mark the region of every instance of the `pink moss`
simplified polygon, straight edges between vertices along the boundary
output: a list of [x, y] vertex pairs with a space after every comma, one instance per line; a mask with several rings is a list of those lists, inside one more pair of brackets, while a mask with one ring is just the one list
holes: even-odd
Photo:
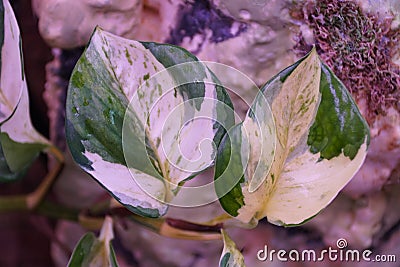
[[[356, 99], [365, 99], [368, 108], [366, 116], [369, 123], [373, 122], [378, 114], [385, 115], [388, 108], [392, 106], [400, 111], [400, 70], [398, 65], [394, 64], [391, 60], [397, 44], [400, 40], [400, 32], [389, 29], [393, 18], [380, 19], [373, 15], [363, 13], [360, 7], [353, 1], [333, 0], [322, 0], [314, 2], [305, 2], [297, 11], [292, 11], [292, 16], [307, 24], [313, 31], [317, 50], [322, 60], [331, 67], [334, 72], [342, 81]], [[301, 33], [297, 37], [297, 42], [294, 49], [300, 57], [310, 50], [312, 44], [307, 44]]]

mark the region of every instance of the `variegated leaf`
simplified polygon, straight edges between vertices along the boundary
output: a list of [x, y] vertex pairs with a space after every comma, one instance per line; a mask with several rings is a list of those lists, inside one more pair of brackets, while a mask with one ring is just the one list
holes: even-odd
[[244, 259], [242, 254], [241, 253], [237, 248], [235, 244], [224, 230], [221, 230], [222, 235], [223, 237], [224, 247], [221, 256], [219, 264], [219, 267], [245, 267]]
[[22, 54], [21, 39], [18, 25], [11, 7], [8, 1], [0, 0], [0, 43], [1, 51], [0, 60], [1, 64], [0, 71], [0, 139], [1, 146], [0, 151], [0, 181], [11, 181], [21, 177], [39, 153], [41, 151], [49, 146], [49, 142], [34, 129], [31, 122], [29, 114], [29, 103], [27, 86], [25, 78]]
[[[321, 62], [314, 48], [309, 54], [271, 79], [262, 89], [240, 128], [242, 138], [237, 142], [228, 142], [222, 141], [222, 145], [229, 143], [229, 146], [221, 147], [217, 157], [216, 174], [228, 172], [225, 152], [235, 146], [238, 151], [244, 146], [250, 147], [248, 161], [241, 159], [244, 177], [229, 193], [220, 199], [223, 208], [231, 215], [246, 223], [255, 224], [259, 219], [266, 217], [272, 223], [279, 225], [298, 225], [313, 217], [329, 204], [343, 187], [347, 184], [361, 166], [365, 158], [369, 141], [369, 129], [347, 89], [325, 64]], [[260, 112], [257, 104], [268, 101], [275, 123], [275, 131], [264, 131], [271, 134], [263, 135], [258, 139], [253, 138], [264, 120], [267, 127], [271, 126], [271, 118], [256, 115]], [[264, 179], [259, 187], [252, 186], [252, 179], [257, 179], [256, 186], [260, 180], [258, 170], [262, 170]], [[263, 155], [267, 155], [274, 152], [273, 161], [266, 161]], [[263, 147], [264, 153], [260, 152], [260, 142], [271, 144]]]
[[102, 185], [120, 202], [135, 213], [150, 217], [158, 217], [166, 213], [167, 204], [179, 190], [179, 186], [213, 164], [217, 146], [225, 131], [222, 125], [229, 129], [234, 123], [232, 105], [226, 92], [221, 86], [217, 85], [218, 81], [205, 65], [184, 49], [169, 45], [134, 41], [121, 38], [97, 28], [94, 33], [87, 48], [75, 67], [70, 82], [67, 99], [67, 120], [66, 131], [68, 144], [76, 162]]
[[76, 246], [72, 254], [67, 267], [84, 267], [88, 266], [95, 267], [103, 267], [108, 266], [113, 267], [117, 267], [118, 265], [112, 245], [111, 241], [114, 237], [112, 226], [112, 219], [107, 216], [102, 227], [99, 238], [96, 238], [92, 232], [85, 234], [80, 240]]

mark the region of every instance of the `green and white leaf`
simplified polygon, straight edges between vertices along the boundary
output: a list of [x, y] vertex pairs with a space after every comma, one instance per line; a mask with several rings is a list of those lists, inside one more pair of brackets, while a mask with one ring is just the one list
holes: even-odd
[[51, 144], [33, 128], [30, 118], [29, 111], [29, 103], [27, 85], [25, 78], [20, 35], [19, 28], [12, 9], [8, 1], [0, 0], [0, 43], [1, 49], [0, 60], [1, 64], [0, 69], [0, 141], [1, 145], [0, 154], [0, 181], [12, 181], [22, 176], [39, 153]]
[[[75, 161], [101, 184], [120, 202], [135, 213], [150, 217], [159, 217], [166, 213], [168, 203], [179, 190], [179, 186], [213, 164], [217, 146], [225, 131], [222, 125], [229, 129], [234, 123], [232, 107], [229, 97], [216, 78], [207, 68], [185, 49], [170, 45], [140, 42], [121, 38], [97, 28], [94, 33], [87, 48], [79, 60], [72, 74], [67, 97], [66, 126], [67, 141]], [[209, 139], [215, 142], [202, 142]], [[214, 121], [222, 121], [221, 125]], [[204, 116], [211, 119], [203, 120]]]
[[[341, 189], [348, 183], [361, 166], [365, 158], [369, 141], [369, 129], [350, 94], [340, 81], [325, 64], [321, 62], [314, 47], [309, 54], [271, 79], [263, 88], [241, 126], [242, 138], [238, 143], [231, 144], [235, 147], [249, 147], [248, 162], [242, 161], [242, 168], [246, 170], [243, 179], [225, 196], [219, 202], [228, 213], [243, 222], [253, 224], [265, 216], [272, 223], [279, 225], [298, 225], [315, 216], [333, 200]], [[276, 130], [258, 140], [250, 134], [260, 128], [253, 126], [263, 120], [261, 116], [257, 116], [258, 111], [257, 103], [265, 100], [270, 104]], [[271, 153], [276, 138], [276, 143], [272, 165], [262, 168], [264, 180], [255, 191], [251, 190], [252, 179], [257, 178], [254, 166], [265, 165], [265, 160], [259, 151], [260, 141], [272, 144], [264, 146], [265, 154]], [[229, 172], [226, 161], [221, 160], [227, 148], [221, 147], [217, 156], [216, 173]], [[271, 122], [270, 116], [263, 119]]]
[[117, 267], [118, 265], [112, 245], [111, 241], [114, 237], [112, 226], [112, 220], [110, 217], [106, 217], [101, 230], [99, 238], [96, 238], [94, 234], [90, 232], [84, 235], [80, 240], [76, 246], [72, 254], [67, 267], [103, 267], [108, 266]]
[[219, 265], [219, 267], [245, 267], [244, 258], [240, 251], [237, 248], [235, 244], [224, 230], [220, 230], [223, 237], [224, 246], [220, 260]]

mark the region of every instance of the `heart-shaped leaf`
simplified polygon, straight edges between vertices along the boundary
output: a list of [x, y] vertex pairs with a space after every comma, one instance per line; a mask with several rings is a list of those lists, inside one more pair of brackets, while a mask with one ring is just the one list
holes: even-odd
[[25, 79], [20, 34], [17, 22], [9, 2], [0, 0], [0, 40], [1, 52], [0, 59], [1, 63], [0, 70], [0, 139], [1, 146], [0, 151], [0, 181], [12, 181], [22, 176], [33, 161], [41, 151], [49, 146], [49, 142], [34, 129], [31, 122], [29, 114], [29, 103], [27, 85]]
[[[241, 126], [233, 128], [231, 136], [241, 136], [241, 138], [226, 137], [222, 142], [217, 156], [216, 171], [216, 179], [222, 173], [232, 172], [231, 166], [244, 169], [242, 178], [231, 191], [220, 199], [223, 208], [231, 215], [246, 223], [254, 224], [266, 216], [270, 222], [279, 225], [298, 225], [313, 217], [330, 203], [338, 193], [352, 178], [364, 161], [369, 143], [369, 129], [347, 89], [325, 64], [321, 62], [314, 48], [309, 54], [271, 79], [262, 89]], [[229, 150], [244, 151], [244, 146], [248, 151], [248, 157], [244, 157], [229, 165]], [[263, 104], [266, 109], [265, 116], [261, 116], [260, 104], [266, 101], [272, 109], [272, 116], [268, 110], [268, 105]], [[274, 130], [270, 130], [274, 121]]]
[[102, 227], [99, 238], [96, 238], [94, 234], [90, 232], [84, 235], [80, 240], [76, 246], [72, 254], [67, 266], [70, 267], [97, 266], [108, 266], [117, 267], [118, 265], [112, 245], [111, 241], [114, 237], [112, 226], [112, 219], [107, 216]]
[[67, 97], [66, 126], [66, 134], [69, 147], [76, 162], [102, 185], [120, 202], [133, 212], [149, 217], [158, 217], [166, 213], [168, 202], [172, 199], [184, 182], [213, 164], [217, 146], [225, 132], [224, 127], [229, 129], [234, 123], [232, 105], [228, 96], [212, 72], [185, 49], [170, 45], [134, 41], [121, 38], [97, 28], [92, 36], [89, 44], [72, 73]]

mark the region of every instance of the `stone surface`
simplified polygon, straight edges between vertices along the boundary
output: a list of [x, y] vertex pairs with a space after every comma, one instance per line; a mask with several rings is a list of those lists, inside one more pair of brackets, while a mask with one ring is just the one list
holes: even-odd
[[67, 49], [75, 48], [86, 45], [94, 29], [97, 25], [110, 32], [128, 38], [132, 38], [136, 32], [136, 28], [141, 21], [142, 1], [138, 0], [131, 1], [117, 0], [108, 1], [106, 0], [33, 0], [33, 6], [35, 12], [39, 18], [39, 29], [42, 36], [50, 46]]

